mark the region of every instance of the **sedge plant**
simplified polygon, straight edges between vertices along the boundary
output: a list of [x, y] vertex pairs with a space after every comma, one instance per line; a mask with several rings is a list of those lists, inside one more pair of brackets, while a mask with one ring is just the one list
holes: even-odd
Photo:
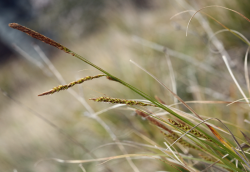
[[[88, 76], [64, 85], [57, 86], [50, 90], [39, 94], [39, 96], [43, 96], [61, 91], [90, 80], [106, 76], [107, 80], [115, 81], [141, 96], [145, 99], [145, 102], [118, 98], [105, 97], [91, 98], [89, 99], [98, 102], [104, 102], [114, 104], [122, 104], [130, 107], [140, 116], [148, 120], [152, 124], [158, 127], [163, 136], [167, 140], [165, 148], [156, 145], [150, 148], [158, 149], [156, 154], [130, 154], [113, 157], [109, 157], [105, 159], [96, 159], [92, 161], [99, 161], [129, 157], [140, 156], [149, 156], [160, 160], [165, 163], [169, 164], [169, 163], [179, 169], [184, 169], [190, 171], [201, 171], [194, 165], [198, 163], [203, 163], [207, 165], [205, 171], [215, 170], [222, 171], [250, 171], [249, 154], [243, 149], [250, 144], [250, 139], [244, 134], [246, 141], [242, 141], [239, 143], [237, 139], [225, 125], [226, 131], [213, 125], [208, 121], [213, 118], [209, 118], [205, 120], [201, 117], [177, 95], [164, 85], [161, 82], [161, 85], [171, 92], [175, 97], [177, 99], [190, 110], [193, 115], [192, 117], [188, 117], [179, 110], [166, 105], [163, 101], [156, 97], [152, 97], [142, 91], [110, 73], [74, 52], [66, 47], [39, 33], [24, 26], [14, 23], [10, 23], [9, 26], [25, 33], [32, 37], [44, 42], [61, 50], [79, 59], [100, 71], [102, 74], [92, 76]], [[179, 145], [193, 151], [193, 156], [188, 156], [182, 153], [179, 149]], [[154, 109], [170, 114], [168, 118], [163, 118], [156, 115], [157, 114], [151, 111]], [[233, 138], [232, 140], [224, 138], [219, 132], [219, 130], [227, 134]], [[80, 163], [89, 162], [92, 160], [81, 160], [77, 161], [64, 161], [70, 163]], [[151, 107], [150, 111], [147, 107]], [[245, 146], [241, 146], [243, 142]]]

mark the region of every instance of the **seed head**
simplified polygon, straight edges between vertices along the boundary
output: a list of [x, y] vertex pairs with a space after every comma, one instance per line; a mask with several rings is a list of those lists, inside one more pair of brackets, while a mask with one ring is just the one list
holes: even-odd
[[149, 104], [137, 101], [131, 100], [122, 99], [116, 98], [104, 97], [101, 97], [97, 98], [92, 98], [88, 100], [93, 100], [97, 102], [107, 102], [115, 104], [121, 104], [132, 105], [147, 106], [152, 106], [156, 107], [157, 106], [153, 104]]
[[100, 74], [98, 75], [92, 76], [88, 76], [80, 79], [76, 81], [74, 81], [66, 85], [60, 85], [48, 91], [38, 95], [39, 96], [41, 96], [56, 93], [54, 92], [59, 92], [59, 91], [68, 89], [68, 88], [72, 87], [76, 84], [80, 84], [84, 82], [85, 81], [91, 80], [95, 78], [99, 78], [100, 77], [105, 76], [107, 75]]

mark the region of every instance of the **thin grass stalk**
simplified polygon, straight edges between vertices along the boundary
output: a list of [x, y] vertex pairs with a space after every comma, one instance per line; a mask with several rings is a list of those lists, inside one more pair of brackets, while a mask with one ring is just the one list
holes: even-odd
[[245, 99], [246, 102], [249, 103], [249, 101], [246, 96], [245, 94], [238, 83], [233, 73], [232, 72], [232, 71], [228, 63], [226, 56], [222, 56], [224, 62], [232, 78], [240, 92]]
[[[250, 18], [249, 20], [247, 17], [240, 13], [236, 11], [229, 8], [227, 8], [222, 6], [214, 5], [210, 5], [212, 6], [207, 6], [200, 9], [195, 12], [190, 19], [187, 25], [186, 34], [187, 37], [188, 29], [189, 25], [194, 16], [198, 13], [204, 9], [213, 7], [217, 7], [225, 9], [233, 12], [238, 14], [249, 22], [250, 22]], [[231, 32], [232, 31], [220, 22], [211, 16], [207, 14], [202, 12], [202, 13], [206, 15], [218, 23], [229, 31], [248, 45], [250, 46], [249, 42], [247, 42], [243, 39], [233, 32]]]
[[249, 80], [248, 67], [247, 63], [248, 59], [248, 56], [250, 47], [249, 45], [245, 55], [244, 66], [245, 75], [245, 79], [247, 84], [247, 87], [249, 95], [250, 97], [250, 84]]

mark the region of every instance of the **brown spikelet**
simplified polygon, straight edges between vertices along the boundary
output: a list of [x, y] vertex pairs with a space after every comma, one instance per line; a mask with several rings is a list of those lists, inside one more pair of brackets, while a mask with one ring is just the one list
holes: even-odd
[[[97, 69], [102, 72], [106, 74], [111, 76], [110, 74], [101, 68], [97, 66], [81, 56], [72, 51], [66, 47], [47, 37], [35, 31], [24, 26], [20, 25], [16, 23], [10, 23], [9, 26], [10, 27], [14, 29], [16, 29], [25, 33], [34, 38], [46, 43], [47, 44], [51, 45], [71, 55], [76, 57], [81, 60]], [[116, 79], [117, 81], [119, 80], [117, 79]], [[113, 78], [115, 78], [114, 76]]]
[[157, 106], [153, 104], [149, 104], [137, 101], [131, 100], [122, 99], [116, 98], [104, 97], [101, 97], [97, 98], [92, 98], [88, 100], [93, 100], [97, 102], [107, 102], [115, 104], [121, 104], [132, 105], [147, 106], [152, 106], [157, 107]]
[[100, 74], [98, 75], [92, 76], [88, 76], [80, 79], [76, 81], [74, 81], [66, 85], [62, 85], [55, 87], [49, 91], [43, 93], [38, 95], [38, 96], [42, 96], [55, 93], [55, 92], [59, 92], [59, 91], [67, 89], [74, 86], [76, 84], [80, 84], [84, 82], [85, 81], [91, 80], [95, 78], [99, 78], [100, 77], [105, 76], [107, 75]]
[[[168, 119], [170, 123], [184, 131], [188, 131], [192, 128], [186, 124], [180, 123], [182, 122], [177, 122], [171, 119]], [[204, 138], [210, 141], [213, 141], [208, 138], [207, 137], [207, 136], [195, 129], [193, 129], [189, 132], [198, 137], [200, 137]]]
[[[179, 137], [179, 135], [174, 132], [166, 127], [166, 126], [156, 119], [152, 117], [148, 114], [140, 110], [136, 110], [136, 113], [142, 117], [145, 118], [152, 123], [162, 129], [168, 132], [169, 134], [164, 133], [166, 132], [161, 131], [165, 136], [166, 137], [174, 141], [178, 139]], [[198, 150], [200, 150], [199, 148], [193, 145], [181, 138], [182, 139], [179, 139], [178, 143], [179, 143], [186, 147]]]
[[65, 47], [51, 39], [39, 33], [24, 26], [20, 25], [17, 23], [10, 23], [9, 26], [10, 27], [14, 29], [16, 29], [25, 33], [34, 38], [44, 42], [57, 48], [66, 52], [66, 53], [70, 53], [70, 50], [69, 50]]

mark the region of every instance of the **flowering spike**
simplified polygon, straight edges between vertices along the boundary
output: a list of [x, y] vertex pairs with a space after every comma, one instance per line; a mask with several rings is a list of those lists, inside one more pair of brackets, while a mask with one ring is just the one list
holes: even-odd
[[104, 97], [101, 97], [97, 98], [93, 98], [88, 100], [93, 100], [97, 102], [107, 102], [115, 104], [121, 104], [132, 105], [147, 106], [152, 106], [156, 107], [157, 106], [153, 104], [149, 104], [137, 101], [131, 100], [122, 99], [116, 98]]
[[[146, 118], [146, 119], [160, 128], [168, 132], [170, 134], [164, 133], [166, 132], [161, 131], [165, 136], [166, 137], [174, 141], [176, 141], [180, 136], [174, 132], [170, 129], [165, 126], [165, 125], [148, 114], [141, 110], [136, 110], [136, 113], [144, 118]], [[191, 144], [185, 140], [181, 138], [181, 139], [178, 140], [179, 143], [186, 147], [198, 150], [200, 150], [199, 148]]]
[[[184, 131], [188, 131], [192, 128], [191, 127], [187, 125], [180, 122], [177, 122], [173, 120], [169, 119], [168, 119], [170, 123]], [[198, 137], [204, 138], [210, 141], [213, 141], [211, 140], [207, 137], [207, 136], [195, 129], [193, 129], [189, 132]]]
[[80, 84], [84, 82], [84, 81], [91, 80], [95, 78], [100, 78], [98, 77], [107, 76], [103, 74], [99, 74], [99, 75], [92, 76], [88, 76], [80, 79], [76, 81], [74, 81], [66, 85], [60, 85], [56, 87], [55, 87], [49, 91], [43, 93], [38, 95], [38, 96], [42, 96], [55, 93], [55, 92], [59, 92], [59, 91], [67, 89], [74, 86], [76, 84]]
[[67, 53], [69, 53], [70, 50], [69, 50], [65, 47], [51, 39], [35, 31], [24, 26], [20, 25], [17, 23], [10, 23], [9, 26], [10, 27], [14, 29], [20, 30], [21, 31], [25, 33], [34, 38], [44, 42], [57, 48], [66, 52]]

